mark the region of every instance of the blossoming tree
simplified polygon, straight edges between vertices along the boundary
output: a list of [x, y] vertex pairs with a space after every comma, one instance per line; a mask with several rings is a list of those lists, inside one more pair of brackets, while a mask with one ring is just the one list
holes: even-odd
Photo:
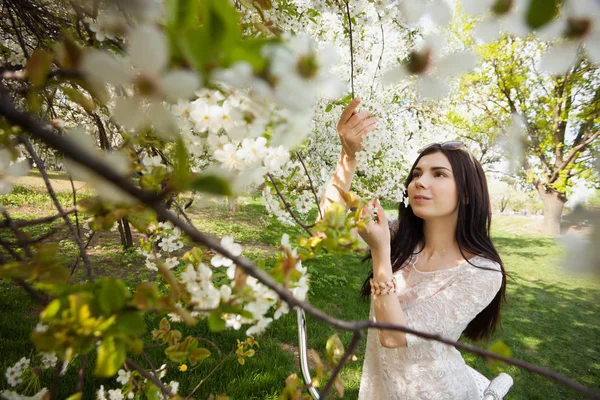
[[[275, 320], [296, 306], [336, 328], [354, 332], [354, 338], [346, 351], [336, 336], [328, 342], [326, 357], [332, 376], [321, 392], [323, 399], [334, 385], [341, 394], [343, 387], [338, 375], [368, 326], [398, 329], [442, 341], [437, 336], [370, 321], [339, 321], [305, 302], [310, 280], [302, 261], [320, 252], [341, 253], [365, 249], [351, 231], [367, 223], [360, 214], [365, 202], [359, 197], [345, 193], [346, 203], [335, 206], [314, 225], [307, 221], [308, 210], [317, 203], [339, 149], [334, 128], [336, 113], [357, 93], [380, 120], [379, 128], [367, 136], [357, 157], [361, 171], [356, 187], [358, 194], [404, 201], [404, 189], [397, 178], [422, 143], [443, 136], [445, 132], [427, 115], [442, 105], [455, 77], [478, 64], [473, 51], [443, 39], [453, 11], [445, 1], [375, 1], [243, 0], [91, 1], [87, 2], [23, 0], [2, 2], [2, 75], [0, 85], [0, 191], [10, 191], [6, 177], [26, 174], [26, 164], [18, 160], [21, 152], [27, 153], [41, 173], [56, 209], [56, 216], [32, 221], [16, 220], [4, 209], [1, 225], [13, 233], [16, 246], [4, 243], [0, 276], [14, 281], [43, 306], [39, 324], [30, 335], [38, 353], [20, 360], [6, 371], [8, 383], [18, 391], [36, 389], [33, 398], [56, 397], [56, 390], [22, 385], [24, 379], [39, 379], [39, 370], [55, 367], [57, 378], [77, 356], [82, 359], [79, 382], [70, 399], [83, 398], [84, 372], [91, 369], [97, 377], [117, 377], [120, 389], [96, 388], [98, 398], [182, 398], [177, 381], [163, 382], [168, 362], [196, 364], [212, 355], [200, 337], [185, 336], [170, 323], [205, 324], [213, 331], [244, 328], [248, 339], [237, 343], [236, 355], [240, 364], [259, 347], [253, 336], [260, 334]], [[199, 231], [186, 216], [178, 198], [184, 193], [195, 192], [199, 204], [213, 198], [234, 197], [262, 185], [265, 207], [281, 221], [302, 226], [308, 235], [296, 245], [283, 235], [276, 266], [267, 272], [240, 254], [242, 249], [233, 237], [214, 238]], [[97, 278], [86, 251], [85, 236], [69, 216], [85, 212], [91, 232], [112, 228], [120, 220], [144, 236], [138, 250], [145, 259], [145, 267], [162, 275], [161, 281], [138, 284], [131, 293], [120, 279]], [[533, 27], [547, 26], [556, 16], [542, 5], [517, 1], [514, 9], [503, 2], [465, 3], [474, 14], [488, 11], [484, 18], [510, 34], [527, 35]], [[79, 249], [84, 282], [73, 282], [73, 272], [57, 260], [55, 245], [30, 240], [22, 232], [23, 226], [45, 223], [62, 217]], [[57, 200], [46, 172], [48, 160], [39, 154], [59, 154], [51, 162], [92, 186], [98, 195], [78, 202], [75, 209], [65, 210]], [[164, 348], [165, 366], [140, 365], [130, 355], [144, 357], [145, 314], [163, 315], [159, 325], [151, 327], [153, 339]], [[300, 398], [305, 387], [292, 375], [287, 381], [281, 398]], [[507, 357], [463, 344], [448, 342], [479, 354], [516, 364]], [[590, 391], [553, 373], [552, 377], [585, 393]], [[185, 238], [194, 244], [183, 256], [177, 256]], [[4, 398], [22, 398], [15, 390], [2, 392]], [[86, 368], [87, 355], [96, 353], [95, 365]], [[548, 372], [521, 362], [517, 364], [549, 376]], [[184, 395], [191, 398], [197, 388]]]

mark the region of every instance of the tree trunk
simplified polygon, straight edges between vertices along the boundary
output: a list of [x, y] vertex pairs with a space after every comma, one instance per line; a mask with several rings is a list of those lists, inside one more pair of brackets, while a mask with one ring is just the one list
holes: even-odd
[[566, 196], [562, 193], [560, 193], [554, 189], [548, 189], [541, 183], [537, 183], [536, 188], [544, 206], [544, 210], [543, 217], [544, 225], [543, 229], [545, 233], [553, 235], [559, 235], [560, 233], [562, 211], [567, 200]]
[[237, 212], [238, 204], [237, 197], [227, 197], [228, 201], [229, 211], [234, 214]]

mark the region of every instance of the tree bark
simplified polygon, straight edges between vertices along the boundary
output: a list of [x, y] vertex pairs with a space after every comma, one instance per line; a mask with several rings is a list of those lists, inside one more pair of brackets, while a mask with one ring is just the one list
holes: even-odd
[[552, 235], [559, 235], [561, 232], [561, 217], [564, 206], [567, 200], [566, 196], [562, 193], [559, 192], [554, 189], [548, 189], [541, 183], [537, 183], [536, 188], [544, 206], [543, 232]]
[[238, 202], [237, 197], [231, 197], [231, 196], [227, 198], [228, 202], [228, 205], [230, 213], [234, 214], [237, 213], [238, 206]]

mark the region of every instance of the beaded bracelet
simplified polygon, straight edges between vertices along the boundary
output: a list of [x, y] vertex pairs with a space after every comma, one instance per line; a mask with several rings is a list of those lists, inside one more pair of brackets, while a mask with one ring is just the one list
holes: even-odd
[[374, 295], [388, 295], [392, 293], [397, 293], [396, 281], [393, 277], [391, 280], [384, 282], [376, 282], [371, 279], [370, 278], [371, 292]]

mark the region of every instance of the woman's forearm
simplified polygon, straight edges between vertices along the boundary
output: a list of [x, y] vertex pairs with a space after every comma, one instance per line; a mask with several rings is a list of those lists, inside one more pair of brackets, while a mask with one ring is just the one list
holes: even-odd
[[[338, 162], [331, 178], [327, 186], [319, 205], [320, 209], [324, 216], [326, 211], [331, 205], [332, 203], [330, 199], [336, 202], [344, 202], [334, 184], [346, 191], [350, 190], [351, 183], [356, 167], [356, 159], [349, 157], [343, 150], [338, 160]], [[317, 217], [317, 221], [321, 219], [319, 214]]]
[[[374, 312], [377, 322], [406, 326], [406, 319], [398, 298], [396, 294], [394, 293], [387, 295], [373, 295]], [[373, 272], [373, 280], [377, 282], [385, 282], [392, 279], [393, 275], [390, 258], [390, 253], [389, 249], [379, 249], [377, 250], [372, 250]], [[399, 331], [379, 330], [379, 336], [380, 342], [383, 347], [391, 348], [406, 347], [407, 345], [405, 333]]]

